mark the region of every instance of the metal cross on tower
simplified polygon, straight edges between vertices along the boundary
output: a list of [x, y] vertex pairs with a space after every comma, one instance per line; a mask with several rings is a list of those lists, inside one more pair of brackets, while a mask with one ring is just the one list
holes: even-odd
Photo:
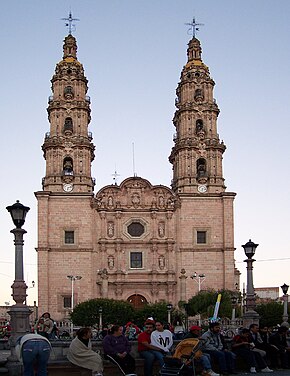
[[115, 166], [115, 171], [113, 175], [112, 173], [114, 184], [114, 185], [118, 185], [117, 180], [120, 175], [120, 174], [117, 173], [116, 167]]
[[67, 28], [68, 26], [69, 34], [72, 34], [72, 31], [75, 31], [76, 27], [76, 25], [71, 22], [76, 21], [80, 21], [80, 19], [74, 18], [72, 16], [71, 10], [69, 13], [69, 17], [68, 18], [64, 18], [60, 19], [63, 20], [67, 21], [65, 25]]
[[186, 23], [184, 24], [190, 26], [190, 28], [188, 30], [188, 34], [192, 34], [193, 38], [195, 38], [197, 30], [198, 31], [199, 31], [199, 27], [197, 26], [201, 26], [205, 25], [201, 23], [196, 23], [195, 17], [193, 17], [193, 19], [191, 23]]

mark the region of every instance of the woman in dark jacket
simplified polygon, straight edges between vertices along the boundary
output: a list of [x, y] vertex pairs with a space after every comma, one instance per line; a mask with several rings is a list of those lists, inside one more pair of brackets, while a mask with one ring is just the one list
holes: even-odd
[[106, 336], [103, 341], [103, 347], [105, 355], [109, 355], [118, 363], [125, 373], [133, 373], [135, 370], [135, 360], [130, 354], [131, 346], [127, 338], [123, 334], [123, 327], [118, 325], [114, 325], [111, 329], [111, 333]]

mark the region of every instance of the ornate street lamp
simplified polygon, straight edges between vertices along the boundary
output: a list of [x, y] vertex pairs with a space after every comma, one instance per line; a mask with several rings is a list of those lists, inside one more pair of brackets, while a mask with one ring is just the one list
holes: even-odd
[[170, 302], [166, 307], [167, 307], [168, 319], [168, 323], [171, 324], [171, 312], [173, 308], [173, 306]]
[[256, 297], [254, 289], [253, 278], [253, 262], [256, 261], [252, 258], [255, 254], [256, 248], [259, 246], [250, 240], [246, 244], [241, 246], [245, 249], [244, 250], [247, 259], [243, 261], [247, 263], [247, 279], [246, 302], [246, 309], [244, 315], [243, 314], [244, 327], [248, 327], [252, 323], [259, 323], [259, 314], [255, 311], [256, 305]]
[[15, 204], [5, 207], [10, 214], [13, 222], [16, 227], [10, 231], [14, 236], [15, 252], [15, 279], [12, 285], [12, 297], [16, 304], [12, 305], [8, 313], [11, 318], [11, 356], [9, 357], [9, 361], [14, 362], [17, 358], [15, 352], [15, 344], [17, 337], [26, 334], [29, 330], [29, 316], [31, 312], [26, 304], [26, 295], [27, 286], [24, 280], [23, 253], [23, 246], [24, 242], [23, 237], [26, 232], [22, 227], [24, 225], [26, 216], [30, 208], [23, 205], [17, 200]]
[[[12, 218], [13, 222], [17, 229], [21, 229], [25, 222], [25, 219], [27, 214], [30, 209], [30, 208], [23, 205], [17, 200], [15, 204], [6, 207]], [[24, 230], [26, 234], [26, 232], [24, 229], [23, 232]]]
[[289, 286], [288, 285], [284, 283], [281, 287], [281, 288], [283, 292], [283, 302], [284, 310], [283, 315], [282, 317], [283, 321], [282, 325], [285, 326], [289, 327], [288, 318], [288, 294], [287, 294]]

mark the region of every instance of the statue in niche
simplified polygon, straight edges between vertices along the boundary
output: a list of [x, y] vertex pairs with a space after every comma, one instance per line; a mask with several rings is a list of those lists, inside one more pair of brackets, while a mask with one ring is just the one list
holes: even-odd
[[174, 202], [173, 198], [169, 197], [167, 201], [167, 207], [170, 208], [174, 208]]
[[161, 236], [161, 238], [165, 236], [165, 223], [163, 222], [159, 222], [158, 227], [158, 234], [160, 238]]
[[164, 256], [160, 256], [158, 260], [158, 264], [160, 269], [164, 269], [165, 265], [165, 260]]
[[107, 234], [109, 237], [113, 237], [114, 235], [114, 222], [108, 222], [107, 227]]
[[163, 196], [161, 194], [159, 197], [159, 207], [163, 207], [162, 208], [165, 206], [165, 201]]
[[113, 207], [114, 205], [113, 198], [114, 197], [110, 196], [108, 198], [107, 204], [108, 202], [108, 207]]
[[108, 267], [111, 271], [114, 267], [114, 258], [115, 257], [111, 256], [109, 257], [108, 258]]
[[152, 209], [157, 208], [157, 204], [156, 199], [157, 198], [153, 197], [151, 205], [151, 208], [154, 208]]

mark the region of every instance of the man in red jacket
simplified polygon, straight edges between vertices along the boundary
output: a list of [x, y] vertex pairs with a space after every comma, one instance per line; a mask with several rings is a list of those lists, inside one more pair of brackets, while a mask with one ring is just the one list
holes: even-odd
[[164, 363], [163, 358], [164, 351], [156, 346], [151, 345], [151, 334], [155, 328], [155, 322], [151, 320], [147, 320], [144, 325], [146, 330], [138, 335], [138, 350], [140, 357], [144, 359], [144, 376], [153, 376], [153, 365], [155, 360], [157, 360], [161, 367]]

